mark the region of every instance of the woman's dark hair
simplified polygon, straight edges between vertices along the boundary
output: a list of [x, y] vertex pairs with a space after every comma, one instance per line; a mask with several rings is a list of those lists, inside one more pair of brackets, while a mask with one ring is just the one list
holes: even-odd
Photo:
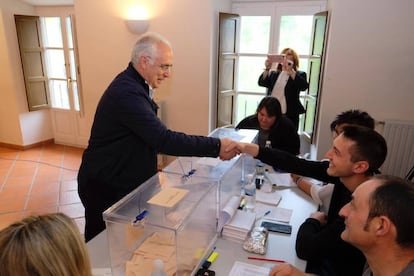
[[276, 117], [276, 118], [280, 118], [282, 115], [280, 102], [275, 97], [271, 96], [267, 96], [262, 99], [257, 108], [256, 113], [257, 113], [264, 108], [265, 108], [269, 117], [277, 116]]

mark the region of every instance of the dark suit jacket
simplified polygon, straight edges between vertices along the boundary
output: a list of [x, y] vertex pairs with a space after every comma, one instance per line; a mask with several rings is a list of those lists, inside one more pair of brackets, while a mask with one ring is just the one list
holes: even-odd
[[[299, 92], [308, 89], [309, 85], [307, 81], [307, 76], [305, 72], [301, 71], [296, 71], [296, 76], [294, 81], [291, 77], [286, 84], [285, 89], [286, 107], [287, 105], [286, 115], [295, 125], [297, 127], [299, 120], [299, 114], [306, 112], [303, 106], [299, 100]], [[267, 96], [271, 95], [274, 86], [276, 82], [280, 72], [275, 71], [271, 71], [265, 78], [262, 78], [262, 73], [259, 77], [258, 81], [258, 85], [269, 88], [267, 90]]]

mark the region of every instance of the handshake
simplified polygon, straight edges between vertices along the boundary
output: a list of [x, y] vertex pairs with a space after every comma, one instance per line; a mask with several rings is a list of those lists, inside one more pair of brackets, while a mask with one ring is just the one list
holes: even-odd
[[238, 142], [227, 138], [223, 138], [222, 140], [221, 138], [221, 144], [219, 156], [221, 160], [229, 160], [238, 155], [242, 153], [245, 153], [255, 157], [257, 156], [259, 151], [259, 147], [257, 144]]

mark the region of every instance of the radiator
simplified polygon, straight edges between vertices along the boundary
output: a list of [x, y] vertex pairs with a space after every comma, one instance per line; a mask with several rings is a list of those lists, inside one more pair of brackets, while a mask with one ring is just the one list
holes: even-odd
[[388, 151], [387, 157], [381, 169], [382, 173], [403, 177], [405, 177], [414, 164], [414, 121], [404, 121], [388, 120], [385, 121], [382, 133], [386, 141], [387, 141]]

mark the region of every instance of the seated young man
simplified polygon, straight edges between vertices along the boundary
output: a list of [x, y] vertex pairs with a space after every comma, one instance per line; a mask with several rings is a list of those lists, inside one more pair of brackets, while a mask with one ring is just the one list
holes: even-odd
[[[312, 197], [313, 200], [318, 203], [320, 208], [323, 212], [328, 213], [332, 194], [333, 193], [334, 185], [329, 183], [324, 183], [324, 185], [316, 185], [307, 179], [299, 175], [291, 174], [292, 178], [299, 188]], [[375, 125], [375, 121], [367, 112], [358, 110], [352, 110], [352, 109], [343, 112], [337, 115], [334, 121], [331, 122], [330, 128], [332, 135], [333, 139], [337, 137], [342, 131], [343, 127], [350, 125], [355, 125], [367, 127], [374, 130]]]
[[262, 99], [257, 108], [256, 114], [244, 118], [236, 127], [238, 129], [255, 129], [259, 130], [257, 144], [261, 146], [266, 146], [266, 141], [270, 141], [271, 147], [286, 151], [295, 155], [299, 154], [300, 148], [300, 143], [299, 136], [295, 127], [291, 121], [286, 116], [282, 115], [281, 106], [278, 100], [273, 97], [269, 96]]

